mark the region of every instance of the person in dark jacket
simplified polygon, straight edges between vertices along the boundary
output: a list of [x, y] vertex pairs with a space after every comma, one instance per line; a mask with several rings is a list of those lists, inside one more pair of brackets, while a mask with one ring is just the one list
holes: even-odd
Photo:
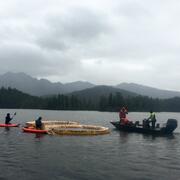
[[5, 118], [5, 124], [10, 124], [10, 122], [13, 118], [10, 117], [10, 113], [7, 113], [6, 117]]
[[41, 122], [42, 118], [43, 117], [39, 117], [36, 121], [35, 119], [35, 123], [36, 129], [42, 129], [42, 120]]

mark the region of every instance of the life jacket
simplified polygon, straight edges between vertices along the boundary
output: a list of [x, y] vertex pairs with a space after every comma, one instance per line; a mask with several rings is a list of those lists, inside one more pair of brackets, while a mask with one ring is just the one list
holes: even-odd
[[120, 115], [119, 113], [120, 119], [125, 118], [126, 118], [126, 113], [121, 111], [120, 110]]
[[119, 118], [121, 119], [126, 118], [127, 110], [125, 109], [121, 109], [119, 113]]
[[150, 117], [151, 121], [156, 121], [155, 113], [154, 112], [150, 114]]

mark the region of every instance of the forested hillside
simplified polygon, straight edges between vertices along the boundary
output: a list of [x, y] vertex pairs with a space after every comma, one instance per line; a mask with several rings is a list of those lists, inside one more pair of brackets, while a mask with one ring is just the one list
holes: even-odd
[[0, 88], [0, 108], [10, 108], [33, 109], [40, 109], [63, 110], [86, 110], [109, 111], [118, 111], [120, 107], [124, 106], [128, 106], [129, 111], [147, 111], [151, 110], [158, 111], [163, 111], [180, 112], [180, 98], [178, 97], [163, 100], [161, 99], [156, 99], [150, 98], [146, 96], [124, 96], [119, 92], [114, 93], [110, 93], [107, 95], [99, 95], [99, 98], [97, 102], [97, 97], [89, 98], [85, 96], [79, 97], [73, 94], [69, 95], [57, 95], [49, 97], [38, 97], [29, 95], [21, 92], [15, 89], [7, 88]]

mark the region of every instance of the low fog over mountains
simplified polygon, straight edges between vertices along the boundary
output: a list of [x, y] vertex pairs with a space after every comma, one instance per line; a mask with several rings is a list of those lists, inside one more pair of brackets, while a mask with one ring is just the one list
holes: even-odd
[[66, 94], [74, 92], [76, 94], [83, 94], [83, 96], [85, 96], [92, 93], [95, 94], [99, 94], [100, 93], [105, 94], [109, 93], [120, 92], [123, 94], [128, 94], [128, 90], [130, 94], [137, 94], [145, 96], [147, 96], [155, 98], [171, 98], [176, 96], [180, 96], [180, 92], [163, 90], [146, 86], [132, 83], [123, 83], [119, 84], [116, 86], [98, 86], [93, 84], [89, 82], [80, 81], [69, 83], [64, 83], [64, 84], [59, 82], [55, 83], [53, 83], [45, 79], [41, 79], [39, 80], [28, 75], [24, 73], [13, 73], [9, 72], [2, 75], [0, 75], [0, 87], [4, 87], [6, 88], [8, 87], [15, 88], [23, 92], [27, 93], [31, 95], [40, 96], [58, 94]]

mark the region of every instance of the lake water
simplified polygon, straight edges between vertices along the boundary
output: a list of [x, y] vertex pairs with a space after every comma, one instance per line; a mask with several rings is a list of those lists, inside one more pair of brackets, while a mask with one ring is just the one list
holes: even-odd
[[[3, 123], [7, 111], [11, 113], [18, 112], [13, 121], [22, 125], [18, 128], [11, 128], [8, 130], [4, 128], [0, 128], [0, 180], [37, 180], [41, 179], [46, 180], [118, 180], [120, 179], [125, 180], [176, 180], [180, 179], [180, 127], [177, 128], [173, 136], [165, 137], [154, 137], [150, 135], [146, 135], [133, 133], [127, 133], [116, 131], [109, 121], [118, 120], [118, 113], [82, 111], [54, 111], [32, 110], [4, 110], [0, 110], [0, 115]], [[23, 133], [21, 129], [25, 122], [36, 118], [41, 115], [45, 120], [62, 120], [77, 121], [85, 124], [102, 125], [110, 128], [111, 133], [107, 135], [93, 136], [52, 136], [48, 135], [38, 136], [34, 134]], [[174, 118], [180, 121], [180, 113], [156, 113], [157, 118], [159, 123], [165, 123], [168, 118]], [[149, 113], [129, 113], [128, 118], [134, 121], [143, 119], [149, 115]]]

